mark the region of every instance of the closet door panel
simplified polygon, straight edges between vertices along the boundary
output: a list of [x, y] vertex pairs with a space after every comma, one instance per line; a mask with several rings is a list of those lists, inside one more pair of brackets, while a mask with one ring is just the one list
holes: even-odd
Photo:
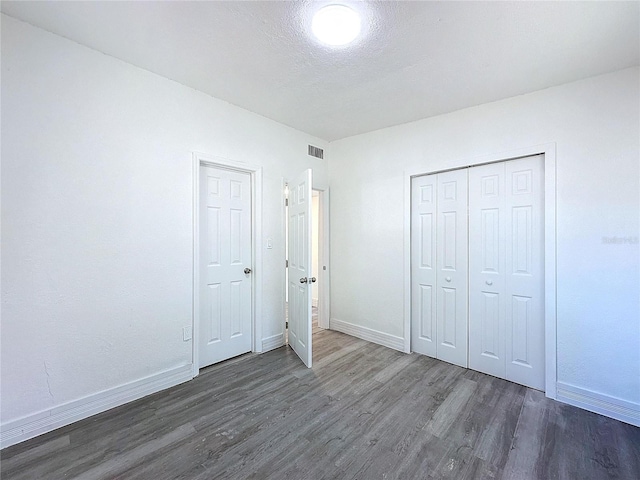
[[505, 182], [506, 186], [506, 225], [507, 241], [505, 250], [506, 266], [506, 342], [507, 348], [506, 379], [540, 390], [544, 390], [544, 251], [543, 247], [544, 233], [544, 190], [543, 155], [506, 162]]
[[505, 235], [505, 162], [469, 168], [469, 290], [469, 366], [473, 369], [502, 378], [506, 376], [505, 289], [506, 240]]
[[427, 175], [412, 179], [411, 218], [411, 286], [412, 290], [411, 321], [411, 350], [418, 353], [436, 357], [436, 214], [437, 192], [437, 175]]
[[467, 169], [438, 173], [437, 180], [436, 264], [437, 273], [436, 277], [437, 291], [436, 300], [437, 322], [437, 358], [467, 368], [468, 360], [467, 344], [468, 250], [467, 199]]

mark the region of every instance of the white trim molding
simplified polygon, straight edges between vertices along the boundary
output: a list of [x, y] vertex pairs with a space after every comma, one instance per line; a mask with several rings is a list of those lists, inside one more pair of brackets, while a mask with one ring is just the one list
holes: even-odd
[[168, 370], [104, 391], [11, 421], [0, 426], [0, 448], [7, 447], [108, 410], [188, 381], [192, 379], [192, 366], [188, 364]]
[[251, 177], [252, 201], [252, 306], [252, 352], [262, 353], [262, 247], [262, 206], [263, 202], [262, 191], [262, 167], [234, 161], [221, 157], [213, 156], [195, 151], [192, 155], [193, 201], [193, 276], [192, 284], [193, 292], [192, 321], [192, 360], [193, 378], [199, 374], [199, 350], [198, 339], [200, 334], [198, 316], [200, 299], [198, 282], [199, 276], [199, 223], [200, 169], [201, 165], [248, 173]]
[[281, 333], [262, 339], [262, 352], [264, 353], [282, 346], [285, 345], [284, 337], [284, 333]]
[[330, 318], [330, 329], [350, 335], [361, 339], [403, 352], [405, 351], [405, 343], [403, 337], [393, 335], [383, 332], [351, 323], [334, 318]]
[[631, 402], [586, 389], [570, 384], [562, 382], [557, 382], [557, 400], [564, 403], [571, 405], [596, 413], [640, 427], [640, 404]]
[[328, 329], [330, 322], [330, 257], [330, 220], [329, 216], [330, 212], [330, 192], [328, 186], [314, 188], [319, 192], [319, 268], [318, 277], [319, 285], [318, 294], [319, 298], [316, 305], [318, 308], [318, 327]]
[[[462, 159], [453, 163], [447, 170], [451, 170], [526, 157], [540, 154], [544, 155], [544, 252], [545, 284], [544, 289], [545, 301], [545, 396], [556, 399], [557, 367], [557, 351], [556, 328], [557, 323], [556, 278], [556, 143], [549, 143], [541, 145], [521, 148], [472, 158]], [[437, 173], [444, 170], [431, 170], [427, 167], [421, 167], [404, 171], [404, 263], [404, 351], [410, 354], [411, 348], [411, 177]]]

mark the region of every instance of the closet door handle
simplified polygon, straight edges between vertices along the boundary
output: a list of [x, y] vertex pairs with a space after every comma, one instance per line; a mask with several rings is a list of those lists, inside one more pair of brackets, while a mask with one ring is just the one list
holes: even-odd
[[451, 277], [448, 276], [444, 279], [448, 282], [451, 282]]
[[485, 283], [490, 286], [491, 285], [494, 283], [490, 280], [487, 280]]

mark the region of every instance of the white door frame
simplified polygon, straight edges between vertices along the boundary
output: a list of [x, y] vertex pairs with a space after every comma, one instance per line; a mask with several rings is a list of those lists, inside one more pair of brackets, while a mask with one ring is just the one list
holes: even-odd
[[[329, 225], [329, 187], [315, 187], [312, 189], [319, 192], [319, 221], [318, 242], [319, 250], [318, 261], [319, 271], [317, 272], [318, 284], [318, 307], [319, 311], [318, 322], [319, 327], [325, 329], [329, 329], [330, 307], [330, 273], [329, 250], [330, 246]], [[323, 266], [326, 266], [326, 270], [323, 270]]]
[[411, 178], [415, 177], [450, 170], [509, 160], [541, 154], [544, 154], [544, 250], [545, 340], [545, 394], [548, 398], [557, 399], [557, 358], [556, 335], [557, 312], [556, 297], [556, 143], [550, 143], [541, 145], [506, 151], [473, 158], [456, 161], [447, 169], [431, 170], [424, 168], [405, 170], [404, 177], [404, 351], [409, 354], [411, 350]]
[[257, 166], [230, 160], [225, 158], [194, 152], [192, 156], [193, 190], [193, 275], [192, 338], [192, 358], [193, 378], [199, 374], [199, 332], [200, 291], [199, 287], [200, 271], [200, 244], [199, 240], [200, 202], [200, 165], [234, 171], [238, 171], [249, 174], [251, 178], [251, 223], [252, 233], [251, 237], [252, 259], [251, 266], [252, 272], [251, 276], [252, 306], [251, 311], [252, 333], [252, 352], [262, 352], [262, 252], [260, 246], [262, 235], [262, 168]]

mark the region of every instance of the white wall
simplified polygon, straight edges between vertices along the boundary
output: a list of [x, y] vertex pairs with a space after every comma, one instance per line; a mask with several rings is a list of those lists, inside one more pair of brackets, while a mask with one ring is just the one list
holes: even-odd
[[[262, 311], [264, 338], [281, 333], [284, 325], [284, 233], [282, 202], [282, 177], [290, 178], [307, 168], [313, 168], [317, 181], [327, 184], [326, 161], [307, 156], [307, 143], [327, 148], [322, 141], [216, 99], [3, 15], [2, 22], [2, 259], [1, 422], [5, 423], [51, 409], [191, 362], [191, 342], [182, 341], [182, 327], [192, 322], [192, 151], [197, 151], [263, 167], [263, 266], [263, 304], [255, 306]], [[274, 249], [265, 249], [267, 237], [273, 238]]]
[[[284, 291], [284, 246], [281, 195], [282, 180], [311, 167], [319, 184], [331, 184], [332, 317], [396, 336], [403, 336], [403, 170], [421, 167], [426, 171], [459, 166], [469, 157], [557, 141], [558, 237], [558, 380], [630, 402], [640, 403], [639, 244], [606, 244], [601, 237], [638, 237], [639, 181], [639, 72], [637, 68], [336, 142], [328, 146], [322, 141], [2, 15], [2, 229], [1, 424], [48, 411], [150, 375], [191, 363], [191, 342], [182, 342], [182, 327], [192, 321], [192, 150], [263, 166], [263, 237], [275, 240], [273, 250], [263, 249], [263, 338], [282, 333]], [[308, 142], [331, 150], [329, 183], [324, 162], [305, 155]]]
[[[640, 119], [639, 68], [634, 68], [550, 89], [354, 137], [332, 143], [329, 170], [332, 193], [331, 222], [331, 318], [399, 337], [403, 336], [403, 265], [404, 171], [432, 171], [466, 165], [470, 158], [537, 145], [557, 142], [557, 337], [558, 381], [614, 403], [619, 400], [640, 415], [640, 271], [638, 238], [640, 199]], [[631, 237], [632, 244], [604, 244], [603, 237]]]

